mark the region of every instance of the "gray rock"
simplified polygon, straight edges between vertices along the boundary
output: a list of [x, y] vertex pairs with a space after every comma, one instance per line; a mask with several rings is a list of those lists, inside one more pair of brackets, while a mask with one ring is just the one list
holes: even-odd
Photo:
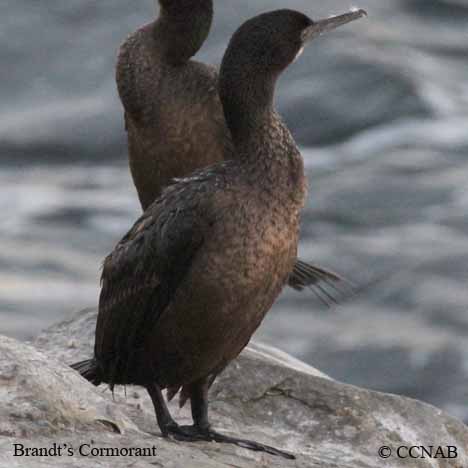
[[[161, 438], [149, 399], [142, 389], [130, 387], [116, 391], [114, 401], [110, 391], [105, 392], [105, 386], [94, 388], [66, 365], [91, 355], [96, 310], [88, 309], [40, 334], [34, 346], [0, 336], [0, 466], [43, 467], [55, 466], [80, 467], [89, 463], [93, 466], [174, 467], [194, 468], [227, 467], [284, 467], [289, 466], [331, 468], [439, 467], [468, 468], [468, 428], [460, 422], [429, 405], [407, 398], [370, 391], [334, 381], [318, 371], [275, 349], [257, 343], [251, 345], [231, 364], [214, 385], [210, 395], [212, 422], [220, 430], [261, 441], [295, 453], [298, 460], [290, 461], [228, 445], [212, 443], [185, 444]], [[455, 446], [459, 456], [455, 459], [399, 459], [394, 455], [387, 459], [379, 458], [378, 449], [386, 445], [394, 451], [403, 445]], [[22, 444], [25, 448], [62, 447], [61, 457], [14, 457], [14, 444]], [[121, 449], [121, 456], [91, 458], [80, 455], [79, 448], [87, 455], [91, 447], [103, 449]], [[169, 406], [177, 421], [190, 423], [189, 409], [179, 410], [174, 402]], [[129, 448], [147, 451], [149, 456], [124, 456]]]

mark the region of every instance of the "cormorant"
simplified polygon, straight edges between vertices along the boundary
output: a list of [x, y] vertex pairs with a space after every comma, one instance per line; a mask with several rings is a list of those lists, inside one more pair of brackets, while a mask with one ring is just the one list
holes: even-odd
[[[196, 170], [235, 157], [235, 150], [230, 132], [225, 121], [218, 93], [218, 76], [216, 68], [191, 59], [199, 50], [208, 36], [213, 17], [213, 0], [160, 0], [160, 18], [130, 35], [121, 46], [116, 69], [116, 78], [119, 95], [125, 111], [125, 119], [128, 138], [129, 163], [132, 176], [143, 210], [147, 209], [150, 205], [174, 179], [187, 176]], [[343, 277], [316, 265], [309, 264], [298, 259], [295, 263], [288, 279], [289, 286], [297, 290], [312, 287], [318, 298], [327, 304], [338, 302], [338, 296], [345, 291]]]
[[[232, 37], [222, 62], [219, 83], [220, 95], [226, 121], [232, 134], [235, 151], [231, 159], [198, 171], [168, 187], [146, 211], [105, 260], [96, 331], [94, 358], [72, 366], [93, 383], [132, 384], [144, 386], [151, 397], [162, 434], [183, 441], [211, 441], [232, 443], [250, 449], [294, 459], [293, 455], [263, 444], [220, 434], [209, 427], [207, 391], [215, 378], [244, 348], [286, 283], [296, 258], [300, 216], [307, 190], [302, 158], [291, 134], [275, 110], [273, 100], [276, 81], [283, 70], [294, 61], [306, 43], [323, 32], [364, 16], [365, 12], [361, 10], [315, 22], [302, 13], [285, 9], [259, 15], [243, 24]], [[180, 389], [191, 401], [194, 426], [179, 426], [170, 415], [161, 392], [165, 388], [174, 393]]]

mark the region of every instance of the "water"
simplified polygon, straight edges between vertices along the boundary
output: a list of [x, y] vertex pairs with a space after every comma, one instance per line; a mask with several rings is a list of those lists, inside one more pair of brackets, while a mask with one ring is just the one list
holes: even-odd
[[[431, 0], [362, 0], [357, 6], [368, 9], [369, 17], [316, 41], [286, 73], [278, 88], [278, 107], [304, 150], [310, 185], [310, 197], [304, 217], [300, 255], [336, 270], [362, 286], [361, 293], [338, 309], [326, 310], [311, 294], [285, 291], [260, 330], [257, 337], [275, 344], [345, 382], [416, 397], [439, 406], [468, 421], [467, 399], [468, 377], [468, 82], [467, 39], [468, 31], [468, 0]], [[126, 163], [125, 134], [112, 72], [118, 45], [127, 34], [150, 19], [154, 9], [152, 0], [131, 3], [118, 0], [68, 2], [49, 0], [46, 7], [39, 2], [5, 0], [0, 7], [0, 56], [6, 65], [0, 68], [0, 170], [2, 227], [0, 231], [0, 332], [25, 340], [49, 324], [97, 302], [101, 260], [139, 214], [139, 208]], [[349, 2], [334, 0], [316, 6], [308, 0], [284, 1], [216, 0], [216, 25], [199, 59], [218, 64], [227, 40], [239, 22], [261, 11], [288, 6], [319, 17], [348, 10]]]

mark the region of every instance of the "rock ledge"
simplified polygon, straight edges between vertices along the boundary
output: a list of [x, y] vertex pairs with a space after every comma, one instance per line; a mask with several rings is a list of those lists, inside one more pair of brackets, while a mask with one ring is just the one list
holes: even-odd
[[[95, 388], [65, 365], [91, 355], [96, 310], [89, 309], [43, 332], [33, 346], [0, 336], [0, 467], [47, 467], [52, 466], [81, 467], [91, 462], [92, 466], [207, 468], [234, 467], [315, 467], [326, 468], [435, 467], [468, 468], [468, 428], [462, 423], [429, 405], [407, 398], [370, 391], [334, 381], [315, 369], [275, 349], [257, 343], [251, 344], [219, 378], [210, 395], [213, 426], [223, 431], [264, 442], [295, 453], [298, 460], [290, 461], [228, 445], [212, 443], [185, 444], [161, 439], [149, 399], [143, 390], [133, 387], [117, 390], [114, 402], [111, 393], [103, 387]], [[457, 446], [457, 458], [399, 459], [394, 455], [386, 459], [379, 458], [379, 447], [387, 446], [394, 451], [402, 445]], [[179, 410], [171, 403], [171, 411], [179, 422], [190, 423], [189, 409]], [[44, 456], [14, 457], [14, 443], [19, 453], [27, 448], [37, 450], [29, 454]]]

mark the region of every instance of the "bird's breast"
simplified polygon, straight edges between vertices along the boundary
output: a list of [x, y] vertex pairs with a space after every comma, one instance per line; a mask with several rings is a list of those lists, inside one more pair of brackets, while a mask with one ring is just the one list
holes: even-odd
[[237, 209], [225, 210], [222, 217], [214, 225], [207, 247], [209, 263], [206, 269], [216, 272], [222, 271], [228, 285], [236, 284], [239, 289], [249, 290], [262, 287], [272, 281], [281, 281], [286, 278], [296, 254], [298, 237], [298, 214], [289, 209], [267, 194], [253, 193], [242, 200], [238, 200]]

